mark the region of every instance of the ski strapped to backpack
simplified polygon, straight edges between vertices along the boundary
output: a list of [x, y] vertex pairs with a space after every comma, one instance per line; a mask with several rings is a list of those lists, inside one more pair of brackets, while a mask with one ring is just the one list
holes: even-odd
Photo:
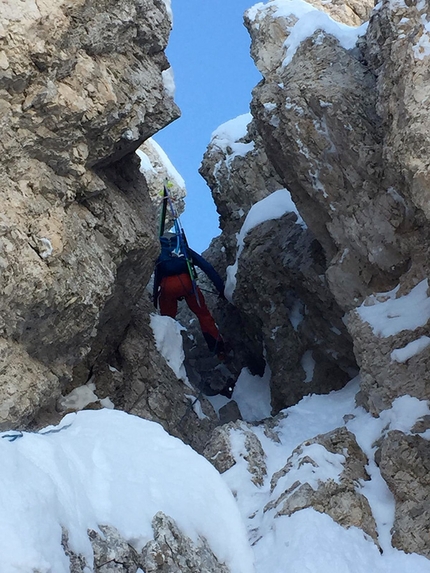
[[184, 256], [186, 262], [189, 275], [191, 280], [193, 292], [199, 306], [201, 306], [200, 300], [197, 287], [197, 273], [194, 265], [189, 255], [189, 248], [185, 233], [180, 222], [179, 216], [175, 208], [168, 189], [171, 185], [170, 181], [166, 181], [163, 190], [163, 197], [159, 230], [160, 237], [164, 234], [165, 228], [165, 223], [167, 212], [167, 204], [169, 207], [174, 225], [175, 232], [177, 239], [177, 244], [175, 250], [176, 253]]

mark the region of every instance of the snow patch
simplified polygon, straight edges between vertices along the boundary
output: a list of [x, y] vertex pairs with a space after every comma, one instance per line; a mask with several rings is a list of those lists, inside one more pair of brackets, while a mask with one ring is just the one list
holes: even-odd
[[260, 421], [271, 416], [271, 400], [270, 383], [271, 373], [270, 368], [266, 366], [265, 371], [262, 377], [256, 375], [252, 375], [247, 368], [242, 369], [235, 386], [232, 398], [237, 403], [243, 419], [248, 422], [255, 422]]
[[227, 157], [226, 164], [229, 166], [235, 157], [240, 156], [244, 156], [255, 149], [255, 145], [253, 141], [246, 143], [242, 143], [239, 141], [247, 136], [247, 127], [253, 119], [251, 113], [246, 113], [226, 122], [218, 127], [211, 135], [211, 140], [210, 145], [215, 146], [222, 150]]
[[152, 314], [150, 316], [150, 324], [153, 331], [157, 349], [164, 358], [169, 366], [173, 371], [178, 379], [182, 380], [187, 386], [191, 387], [185, 370], [184, 361], [185, 357], [183, 347], [183, 343], [181, 331], [186, 330], [180, 323], [168, 316], [164, 316]]
[[[152, 146], [159, 160], [167, 172], [170, 179], [174, 180], [177, 185], [181, 188], [185, 188], [185, 181], [173, 165], [165, 152], [162, 148], [152, 137], [145, 141]], [[139, 149], [137, 149], [136, 151], [141, 161], [140, 170], [143, 174], [146, 171], [151, 171], [155, 173], [159, 171], [151, 162], [148, 156]]]
[[163, 85], [167, 94], [172, 98], [176, 97], [175, 96], [176, 87], [175, 85], [173, 69], [170, 66], [168, 69], [163, 71], [162, 74]]
[[[302, 42], [311, 37], [319, 30], [336, 38], [341, 46], [347, 50], [354, 48], [359, 37], [364, 35], [368, 26], [367, 22], [358, 27], [351, 27], [333, 20], [328, 14], [319, 10], [303, 0], [273, 0], [265, 4], [259, 3], [247, 10], [246, 14], [250, 21], [257, 25], [257, 20], [261, 20], [267, 16], [274, 18], [283, 18], [292, 22], [287, 29], [289, 35], [284, 44], [286, 52], [282, 65], [287, 66], [291, 61]], [[321, 42], [322, 36], [316, 39]], [[294, 22], [290, 18], [294, 16]]]
[[305, 373], [305, 378], [304, 383], [308, 383], [312, 381], [316, 364], [315, 359], [314, 361], [312, 350], [307, 350], [303, 355], [301, 359], [301, 365]]
[[417, 285], [406, 295], [395, 298], [397, 292], [399, 287], [388, 292], [370, 296], [361, 306], [356, 309], [361, 319], [370, 325], [375, 335], [385, 337], [391, 336], [405, 330], [413, 331], [420, 327], [425, 325], [430, 318], [430, 297], [427, 296], [428, 284], [428, 279], [425, 279]]
[[400, 363], [404, 363], [417, 354], [421, 352], [430, 345], [430, 338], [427, 336], [422, 336], [416, 340], [411, 342], [402, 348], [399, 348], [392, 351], [390, 356], [392, 360]]
[[415, 59], [422, 60], [430, 55], [430, 23], [427, 19], [427, 14], [421, 15], [421, 20], [423, 28], [423, 31], [417, 43], [414, 44], [412, 48], [414, 55]]
[[208, 461], [177, 439], [167, 434], [159, 424], [113, 410], [99, 410], [67, 415], [58, 426], [45, 429], [43, 433], [25, 433], [13, 441], [0, 438], [0, 454], [2, 462], [0, 497], [0, 540], [1, 572], [8, 573], [36, 571], [69, 573], [70, 563], [61, 544], [62, 526], [68, 531], [70, 549], [86, 558], [88, 572], [92, 571], [93, 553], [87, 533], [88, 529], [98, 530], [98, 524], [112, 525], [139, 552], [153, 537], [151, 522], [156, 512], [161, 511], [175, 520], [180, 530], [198, 544], [200, 536], [206, 539], [220, 562], [225, 562], [234, 573], [253, 573], [253, 558], [243, 523], [233, 496], [215, 469]]
[[308, 483], [314, 490], [318, 489], [320, 483], [331, 480], [339, 484], [340, 476], [344, 468], [345, 456], [343, 455], [329, 452], [323, 445], [317, 443], [301, 446], [299, 451], [294, 453], [289, 460], [292, 467], [284, 476], [280, 478], [272, 494], [272, 499], [275, 500], [285, 491], [291, 488], [295, 482], [304, 483]]
[[173, 12], [171, 6], [171, 0], [162, 0], [165, 5], [168, 16], [171, 22], [173, 23]]

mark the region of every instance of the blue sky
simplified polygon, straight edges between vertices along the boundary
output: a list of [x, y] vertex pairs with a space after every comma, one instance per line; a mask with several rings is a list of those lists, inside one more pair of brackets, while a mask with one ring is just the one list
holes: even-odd
[[186, 210], [181, 218], [190, 246], [201, 253], [209, 244], [211, 239], [219, 233], [217, 212], [208, 187], [197, 171], [213, 131], [224, 122], [248, 112], [252, 88], [262, 79], [250, 56], [250, 37], [243, 23], [243, 12], [257, 2], [250, 0], [172, 0], [173, 29], [167, 50], [167, 55], [174, 72], [176, 88], [175, 100], [182, 112], [181, 117], [156, 135], [154, 139], [162, 146], [173, 164], [185, 180], [187, 188]]

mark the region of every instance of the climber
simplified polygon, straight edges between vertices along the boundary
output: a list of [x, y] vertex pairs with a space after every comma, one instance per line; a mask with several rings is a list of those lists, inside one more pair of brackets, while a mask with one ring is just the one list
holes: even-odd
[[[210, 351], [221, 360], [225, 360], [225, 345], [213, 318], [206, 305], [202, 292], [191, 278], [185, 254], [178, 252], [177, 234], [167, 233], [160, 238], [161, 252], [156, 262], [153, 293], [153, 301], [156, 308], [158, 302], [161, 315], [176, 317], [178, 306], [178, 300], [184, 299], [190, 309], [198, 318], [203, 335]], [[187, 253], [189, 259], [192, 264], [198, 266], [211, 280], [218, 292], [220, 297], [224, 298], [224, 282], [210, 263], [194, 251], [188, 248]]]

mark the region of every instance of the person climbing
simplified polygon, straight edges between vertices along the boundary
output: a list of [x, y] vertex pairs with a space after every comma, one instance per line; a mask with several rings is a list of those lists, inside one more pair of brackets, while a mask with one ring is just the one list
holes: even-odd
[[187, 256], [178, 249], [178, 235], [171, 233], [167, 233], [160, 237], [161, 251], [155, 265], [155, 270], [153, 294], [153, 300], [155, 307], [159, 306], [161, 315], [169, 316], [174, 319], [178, 309], [178, 300], [184, 299], [190, 309], [197, 317], [204, 337], [210, 351], [221, 360], [225, 360], [225, 346], [224, 341], [208, 308], [200, 288], [192, 280], [189, 270], [189, 263], [198, 267], [207, 275], [214, 285], [220, 296], [224, 299], [224, 282], [212, 265], [196, 252], [187, 247]]

